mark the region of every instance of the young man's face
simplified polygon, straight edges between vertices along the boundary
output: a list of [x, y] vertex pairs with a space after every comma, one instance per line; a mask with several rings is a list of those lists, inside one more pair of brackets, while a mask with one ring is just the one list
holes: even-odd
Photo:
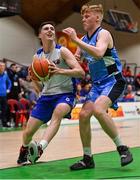
[[99, 18], [98, 13], [97, 13], [94, 11], [88, 10], [87, 12], [86, 10], [82, 16], [82, 21], [84, 30], [88, 32], [89, 31], [93, 28], [94, 28], [94, 27], [98, 21]]
[[55, 30], [54, 26], [50, 24], [45, 24], [47, 25], [44, 25], [41, 29], [39, 36], [39, 38], [49, 40], [55, 40]]

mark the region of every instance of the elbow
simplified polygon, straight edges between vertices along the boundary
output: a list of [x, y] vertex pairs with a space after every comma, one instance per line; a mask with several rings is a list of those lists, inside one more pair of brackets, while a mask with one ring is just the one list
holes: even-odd
[[76, 71], [73, 71], [73, 75], [72, 76], [76, 78], [84, 78], [85, 77], [85, 73], [83, 69], [81, 67], [74, 70]]
[[102, 59], [104, 57], [102, 56], [98, 56], [96, 57], [97, 61], [98, 59]]
[[93, 55], [96, 59], [100, 59], [103, 58], [104, 54], [103, 52], [99, 51], [97, 52], [95, 52], [97, 53]]
[[104, 57], [103, 56], [102, 54], [98, 54], [94, 56], [96, 59], [100, 59]]

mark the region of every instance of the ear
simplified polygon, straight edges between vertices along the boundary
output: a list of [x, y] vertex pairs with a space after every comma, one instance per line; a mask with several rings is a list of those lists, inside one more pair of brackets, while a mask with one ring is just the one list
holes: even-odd
[[97, 17], [97, 21], [100, 21], [100, 16], [99, 15], [95, 16]]

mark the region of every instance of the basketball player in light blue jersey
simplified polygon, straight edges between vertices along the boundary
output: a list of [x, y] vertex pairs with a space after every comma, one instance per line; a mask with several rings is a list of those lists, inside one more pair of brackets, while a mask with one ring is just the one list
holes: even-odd
[[[83, 70], [72, 53], [66, 48], [60, 46], [56, 44], [55, 39], [55, 29], [54, 25], [50, 22], [45, 22], [40, 25], [39, 32], [39, 37], [43, 47], [39, 49], [35, 55], [40, 57], [45, 56], [50, 62], [49, 68], [50, 72], [50, 76], [48, 80], [43, 83], [43, 88], [41, 91], [40, 96], [38, 100], [31, 113], [29, 120], [28, 120], [26, 128], [23, 133], [23, 144], [22, 144], [17, 162], [19, 164], [26, 164], [28, 159], [33, 165], [41, 155], [43, 151], [48, 145], [57, 132], [59, 128], [62, 118], [70, 114], [71, 111], [75, 104], [75, 81], [74, 77], [78, 78], [81, 77], [83, 78], [85, 74]], [[31, 141], [33, 136], [42, 124], [47, 123], [49, 120], [50, 122], [39, 144], [34, 141]], [[40, 85], [38, 82], [34, 82], [37, 88], [40, 89]]]
[[106, 30], [101, 27], [101, 23], [103, 19], [103, 9], [101, 4], [98, 5], [86, 4], [82, 7], [81, 11], [83, 27], [87, 34], [81, 39], [78, 38], [76, 32], [73, 28], [69, 27], [62, 31], [71, 37], [70, 38], [78, 45], [78, 48], [75, 55], [77, 60], [82, 57], [86, 59], [88, 63], [89, 71], [90, 75], [92, 79], [93, 85], [90, 91], [85, 104], [84, 104], [80, 113], [80, 135], [83, 147], [83, 153], [84, 155], [82, 160], [74, 164], [69, 168], [72, 170], [79, 170], [89, 168], [94, 168], [95, 164], [93, 158], [91, 148], [91, 134], [90, 119], [93, 114], [96, 117], [103, 129], [107, 134], [115, 143], [121, 159], [121, 166], [124, 166], [132, 162], [133, 159], [128, 147], [123, 144], [121, 139], [116, 128], [115, 124], [112, 119], [107, 112], [109, 107], [114, 107], [118, 99], [122, 94], [124, 90], [125, 86], [125, 81], [122, 75], [122, 67], [118, 55], [114, 46], [113, 39], [109, 31]]

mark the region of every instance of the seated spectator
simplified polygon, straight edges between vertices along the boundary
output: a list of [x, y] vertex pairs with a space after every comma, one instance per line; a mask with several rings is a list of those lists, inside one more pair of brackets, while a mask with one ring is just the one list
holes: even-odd
[[87, 95], [89, 92], [91, 88], [91, 84], [89, 83], [85, 83], [83, 87], [82, 88], [81, 84], [78, 84], [77, 89], [77, 99], [79, 103], [84, 103]]
[[83, 59], [80, 63], [81, 66], [85, 72], [86, 73], [90, 72], [89, 71], [87, 63], [87, 60]]
[[[20, 85], [22, 89], [21, 88], [21, 93], [23, 90], [26, 98], [26, 94], [28, 94], [28, 92], [32, 87], [31, 83], [32, 85], [31, 80], [29, 75], [27, 75], [26, 78], [22, 79], [24, 78], [19, 78]], [[27, 96], [28, 98], [28, 95]]]
[[132, 76], [132, 72], [129, 65], [128, 67], [127, 65], [127, 67], [123, 69], [123, 75], [126, 77], [131, 77]]
[[88, 84], [85, 84], [83, 88], [81, 90], [80, 95], [85, 97], [89, 92], [91, 88], [91, 84], [90, 83], [86, 83]]
[[33, 82], [32, 83], [29, 74], [28, 76], [27, 74], [26, 79], [24, 79], [20, 78], [20, 84], [22, 89], [20, 94], [20, 98], [23, 97], [29, 100], [32, 106], [30, 107], [33, 107], [36, 103], [36, 101], [38, 97], [38, 93], [36, 87], [34, 87]]
[[134, 102], [135, 100], [135, 91], [134, 93], [133, 88], [131, 84], [128, 84], [127, 87], [125, 94], [124, 92], [123, 101], [126, 102]]
[[125, 77], [127, 85], [128, 84], [129, 84], [133, 85], [134, 83], [134, 77], [132, 76], [130, 77]]

